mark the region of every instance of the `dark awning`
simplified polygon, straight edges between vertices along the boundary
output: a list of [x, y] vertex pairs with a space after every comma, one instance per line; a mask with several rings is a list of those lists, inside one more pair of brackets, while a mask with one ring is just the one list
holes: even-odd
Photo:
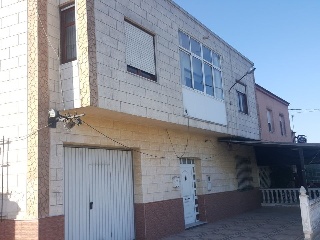
[[320, 143], [294, 143], [272, 142], [259, 141], [231, 139], [226, 138], [222, 138], [218, 141], [223, 142], [230, 144], [238, 144], [243, 145], [250, 146], [254, 147], [255, 152], [258, 166], [277, 165], [296, 165], [301, 163], [299, 151], [303, 151], [305, 165], [312, 164], [320, 164]]

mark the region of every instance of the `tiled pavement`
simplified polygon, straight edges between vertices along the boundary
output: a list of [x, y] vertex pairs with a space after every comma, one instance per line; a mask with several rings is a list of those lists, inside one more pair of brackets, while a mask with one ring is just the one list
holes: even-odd
[[166, 240], [199, 240], [197, 239], [206, 240], [252, 240], [250, 239], [259, 240], [263, 239], [282, 240], [303, 240], [304, 238], [302, 227], [300, 212], [300, 208], [296, 207], [263, 207], [254, 211], [242, 214], [235, 217], [204, 225], [184, 231], [184, 232], [165, 239]]

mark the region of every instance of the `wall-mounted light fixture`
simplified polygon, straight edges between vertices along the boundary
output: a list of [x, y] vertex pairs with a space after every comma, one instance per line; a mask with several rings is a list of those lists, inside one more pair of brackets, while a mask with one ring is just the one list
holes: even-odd
[[82, 124], [81, 117], [85, 115], [86, 114], [76, 114], [72, 115], [68, 113], [64, 115], [62, 115], [56, 110], [52, 109], [48, 111], [48, 127], [52, 128], [56, 128], [56, 123], [58, 122], [62, 122], [64, 123], [64, 127], [68, 130], [70, 130], [75, 126], [77, 125], [78, 126]]
[[229, 92], [229, 94], [231, 90], [237, 83], [241, 83], [240, 82], [245, 76], [254, 72], [256, 68], [252, 66], [240, 79], [236, 80], [236, 82], [230, 87]]

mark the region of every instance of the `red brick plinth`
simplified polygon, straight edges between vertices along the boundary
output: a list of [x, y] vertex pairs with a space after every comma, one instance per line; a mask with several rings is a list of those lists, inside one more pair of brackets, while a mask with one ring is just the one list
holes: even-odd
[[261, 207], [261, 195], [259, 190], [260, 189], [256, 188], [251, 190], [245, 191], [232, 191], [202, 195], [198, 195], [199, 205], [200, 220], [208, 222], [214, 222], [219, 220], [237, 215], [244, 212], [253, 210], [257, 208]]
[[142, 204], [135, 204], [135, 218], [136, 240], [149, 239], [155, 240], [181, 232], [184, 230], [184, 220], [183, 203], [182, 199], [173, 199], [169, 200]]
[[0, 224], [0, 240], [64, 240], [64, 216], [56, 216], [52, 217], [42, 218], [38, 220], [3, 220]]

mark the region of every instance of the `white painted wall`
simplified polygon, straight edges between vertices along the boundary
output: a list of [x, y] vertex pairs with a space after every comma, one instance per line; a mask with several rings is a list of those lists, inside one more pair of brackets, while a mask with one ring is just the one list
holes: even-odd
[[186, 87], [182, 87], [183, 98], [183, 102], [185, 111], [185, 115], [194, 118], [201, 120], [223, 125], [227, 125], [227, 121], [226, 110], [224, 101], [214, 98], [199, 92], [193, 90]]
[[[27, 0], [1, 0], [0, 3], [0, 138], [5, 137], [6, 141], [9, 139], [10, 143], [3, 147], [0, 143], [1, 152], [0, 165], [2, 165], [2, 156], [6, 166], [8, 160], [9, 167], [0, 168], [0, 200], [3, 192], [4, 204], [4, 210], [3, 214], [5, 218], [14, 219], [22, 219], [25, 214], [26, 208], [26, 182], [27, 160], [27, 140], [18, 138], [27, 135]], [[2, 187], [2, 169], [3, 171], [3, 190]]]

